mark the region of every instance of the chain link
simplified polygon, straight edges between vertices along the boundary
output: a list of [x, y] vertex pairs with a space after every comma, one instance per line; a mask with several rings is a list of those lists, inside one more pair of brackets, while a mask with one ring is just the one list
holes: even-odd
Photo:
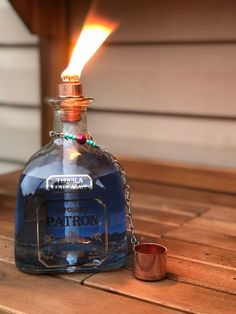
[[126, 217], [128, 222], [128, 230], [130, 231], [131, 235], [131, 236], [130, 240], [133, 247], [140, 243], [139, 242], [135, 234], [134, 227], [133, 219], [132, 214], [131, 204], [130, 193], [130, 186], [127, 184], [126, 173], [124, 169], [115, 157], [110, 152], [106, 151], [103, 147], [99, 146], [97, 147], [107, 154], [118, 169], [122, 178], [124, 186], [125, 197], [127, 213]]

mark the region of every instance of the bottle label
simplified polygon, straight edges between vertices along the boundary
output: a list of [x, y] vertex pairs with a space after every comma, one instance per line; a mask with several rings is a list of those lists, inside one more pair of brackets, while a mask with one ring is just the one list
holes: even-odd
[[45, 201], [42, 206], [36, 210], [37, 226], [36, 230], [37, 234], [38, 260], [47, 268], [85, 265], [95, 266], [100, 264], [108, 254], [108, 215], [106, 205], [98, 199], [85, 199], [75, 200], [74, 199], [61, 201]]
[[92, 178], [88, 175], [50, 175], [46, 180], [46, 189], [50, 191], [60, 191], [64, 192], [82, 190], [91, 190], [93, 187], [93, 183]]

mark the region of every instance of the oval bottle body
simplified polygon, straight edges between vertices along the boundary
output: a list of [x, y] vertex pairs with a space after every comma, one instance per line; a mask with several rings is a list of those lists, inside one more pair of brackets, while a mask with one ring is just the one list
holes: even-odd
[[26, 166], [19, 181], [17, 201], [15, 235], [15, 258], [16, 266], [22, 271], [38, 273], [63, 272], [106, 271], [122, 267], [125, 262], [127, 254], [126, 223], [126, 210], [125, 205], [124, 182], [117, 166], [112, 161], [109, 156], [98, 148], [93, 148], [88, 145], [64, 145], [65, 139], [58, 138], [44, 147], [32, 157]]

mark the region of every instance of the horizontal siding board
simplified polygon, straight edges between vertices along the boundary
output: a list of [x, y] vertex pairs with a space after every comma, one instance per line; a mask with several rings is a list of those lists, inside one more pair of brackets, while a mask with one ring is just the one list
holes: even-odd
[[38, 36], [34, 35], [33, 35], [29, 32], [24, 24], [18, 15], [10, 4], [9, 1], [5, 0], [0, 0], [0, 44], [3, 43], [7, 44], [16, 43], [37, 43], [38, 41]]
[[32, 49], [22, 48], [16, 49], [6, 48], [4, 49], [0, 49], [0, 83], [0, 102], [7, 103], [30, 105], [35, 104], [33, 105], [38, 106], [40, 99], [40, 93], [39, 86], [40, 88], [39, 77], [39, 53], [37, 49]]
[[[117, 21], [120, 23], [119, 27], [116, 31], [109, 39], [110, 42], [142, 42], [204, 40], [236, 40], [236, 21], [235, 17], [236, 7], [236, 2], [232, 0], [196, 0], [192, 1], [186, 0], [142, 0], [114, 1], [100, 0], [96, 13]], [[81, 4], [86, 1], [73, 1], [73, 7], [71, 25], [71, 38], [74, 40], [81, 26], [81, 8], [84, 9], [85, 5]]]
[[89, 129], [92, 133], [98, 143], [105, 146], [113, 153], [126, 156], [134, 156], [152, 159], [186, 162], [206, 165], [207, 164], [226, 167], [235, 167], [236, 163], [235, 157], [236, 153], [236, 141], [235, 137], [236, 129], [236, 124], [233, 122], [206, 120], [173, 118], [167, 117], [147, 117], [116, 114], [102, 114], [90, 112], [88, 122]]
[[27, 111], [19, 109], [3, 108], [0, 107], [0, 131], [1, 135], [0, 140], [0, 158], [8, 159], [12, 160], [13, 159], [24, 162], [31, 157], [32, 154], [39, 148], [40, 144], [40, 118], [38, 113], [34, 110], [29, 110]]
[[189, 114], [229, 116], [236, 115], [236, 108], [235, 104], [236, 94], [235, 84], [236, 78], [236, 45], [191, 45], [136, 47], [131, 46], [121, 47], [106, 47], [95, 56], [87, 66], [82, 74], [82, 80], [84, 84], [85, 94], [94, 97], [96, 101], [94, 107], [101, 108], [139, 110], [145, 111]]
[[235, 19], [236, 5], [235, 1], [209, 0], [196, 0], [192, 1], [184, 0], [169, 0], [165, 1], [157, 0], [133, 0], [124, 2], [125, 7], [121, 14], [120, 18], [121, 22], [120, 29], [111, 37], [110, 41], [137, 41], [142, 40], [148, 42], [152, 41], [205, 40], [236, 39]]

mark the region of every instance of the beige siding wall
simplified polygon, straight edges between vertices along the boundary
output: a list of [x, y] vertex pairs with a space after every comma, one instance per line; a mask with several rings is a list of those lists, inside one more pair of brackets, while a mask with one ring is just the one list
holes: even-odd
[[38, 41], [37, 36], [31, 35], [24, 25], [7, 0], [0, 0], [0, 135], [0, 173], [6, 172], [20, 168], [40, 145], [40, 121], [39, 102], [40, 98], [39, 91], [39, 50], [37, 45]]
[[[94, 111], [90, 113], [90, 127], [99, 142], [103, 143], [116, 154], [145, 157], [151, 159], [173, 160], [211, 165], [227, 166], [232, 167], [236, 166], [236, 57], [236, 1], [192, 1], [174, 0], [170, 1], [132, 0], [119, 2], [119, 11], [114, 3], [106, 8], [109, 14], [118, 17], [120, 21], [120, 27], [111, 37], [108, 42], [86, 67], [82, 77], [86, 95], [95, 97], [95, 102], [92, 107]], [[74, 26], [71, 31], [74, 39], [76, 30]]]
[[[200, 0], [196, 1], [180, 0], [146, 0], [108, 1], [102, 0], [107, 15], [120, 21], [120, 27], [85, 68], [82, 77], [85, 94], [94, 97], [95, 101], [89, 114], [89, 128], [99, 143], [103, 144], [115, 154], [144, 157], [150, 159], [158, 159], [234, 167], [236, 163], [236, 108], [235, 104], [236, 94], [236, 2], [228, 0]], [[38, 38], [30, 34], [14, 11], [6, 0], [0, 0], [0, 158], [0, 172], [18, 167], [40, 146], [39, 77]], [[79, 9], [72, 11], [70, 36], [74, 42], [81, 20], [79, 7], [83, 1], [72, 0]]]

